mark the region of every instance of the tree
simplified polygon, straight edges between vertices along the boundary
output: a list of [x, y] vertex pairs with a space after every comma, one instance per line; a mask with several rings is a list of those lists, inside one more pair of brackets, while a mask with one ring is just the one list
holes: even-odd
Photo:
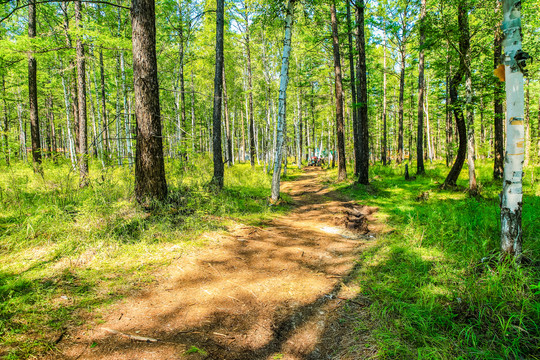
[[[42, 160], [40, 134], [37, 93], [37, 62], [32, 52], [30, 52], [28, 56], [28, 79], [29, 95], [30, 117], [32, 152], [34, 168], [34, 171], [41, 172], [41, 164]], [[36, 0], [30, 0], [28, 8], [28, 34], [31, 39], [36, 38]]]
[[360, 150], [360, 157], [358, 173], [358, 183], [366, 185], [369, 184], [369, 141], [368, 118], [367, 89], [366, 51], [365, 46], [364, 26], [365, 0], [360, 0], [356, 2], [357, 26], [357, 37], [358, 59], [357, 67], [358, 85], [357, 93], [358, 99], [358, 131]]
[[424, 69], [424, 57], [425, 31], [426, 4], [426, 0], [422, 0], [421, 4], [421, 8], [419, 30], [419, 66], [418, 89], [418, 116], [417, 139], [417, 174], [425, 174], [424, 161], [423, 140], [424, 126], [423, 128], [424, 112], [424, 94], [425, 90]]
[[356, 94], [357, 87], [356, 80], [355, 76], [352, 32], [350, 1], [346, 0], [347, 22], [348, 44], [349, 65], [350, 65], [351, 88], [351, 92], [353, 107], [352, 115], [353, 119], [353, 144], [355, 163], [354, 169], [356, 178], [359, 174], [358, 172], [360, 167], [359, 163], [360, 159], [360, 150], [358, 130], [359, 125], [358, 122], [358, 112], [354, 105], [357, 100], [357, 92]]
[[287, 12], [285, 22], [285, 35], [283, 49], [282, 61], [280, 75], [280, 80], [277, 128], [276, 139], [276, 146], [271, 191], [271, 198], [274, 202], [279, 199], [280, 191], [280, 180], [282, 161], [282, 152], [284, 140], [284, 131], [286, 127], [286, 99], [288, 82], [289, 78], [288, 73], [291, 48], [292, 27], [293, 17], [293, 12], [295, 0], [289, 0], [287, 8]]
[[503, 26], [505, 30], [504, 49], [505, 59], [504, 57], [507, 109], [507, 118], [506, 122], [507, 136], [501, 205], [501, 249], [503, 253], [514, 257], [519, 261], [522, 255], [522, 229], [521, 220], [523, 191], [522, 190], [523, 165], [525, 149], [524, 132], [524, 84], [523, 73], [528, 55], [522, 51], [521, 36], [521, 0], [503, 0]]
[[224, 0], [217, 0], [216, 15], [216, 27], [215, 66], [214, 88], [213, 105], [213, 136], [212, 134], [214, 170], [212, 181], [220, 190], [223, 186], [224, 168], [222, 153], [221, 128], [221, 114], [222, 100], [223, 78], [223, 63], [224, 65], [223, 48], [224, 18]]
[[[88, 162], [87, 139], [87, 121], [86, 94], [85, 51], [81, 36], [77, 36], [76, 44], [77, 62], [78, 111], [79, 125], [78, 124], [79, 134], [79, 162], [80, 184], [81, 187], [85, 187], [88, 182]], [[80, 29], [82, 26], [81, 1], [75, 1], [75, 8], [76, 26]]]
[[137, 121], [137, 135], [135, 173], [135, 197], [141, 204], [153, 200], [163, 200], [167, 195], [167, 188], [164, 165], [158, 78], [156, 51], [155, 4], [154, 0], [133, 0], [131, 13], [132, 21], [133, 69], [135, 104], [135, 113]]
[[343, 110], [343, 91], [341, 69], [341, 65], [339, 45], [338, 27], [337, 22], [335, 4], [335, 0], [330, 5], [332, 33], [332, 38], [334, 61], [335, 85], [336, 111], [336, 127], [338, 156], [338, 181], [341, 181], [347, 178], [345, 152], [344, 133]]
[[[494, 88], [494, 167], [493, 176], [495, 180], [503, 178], [503, 165], [504, 155], [503, 138], [504, 140], [503, 127], [504, 112], [503, 109], [503, 86], [496, 81]], [[495, 70], [499, 66], [502, 53], [502, 32], [498, 23], [494, 31], [494, 66]], [[500, 12], [500, 1], [497, 1], [497, 6], [495, 10], [496, 12]]]
[[456, 125], [458, 130], [459, 140], [458, 154], [452, 167], [444, 182], [443, 186], [455, 186], [463, 165], [466, 156], [467, 148], [467, 140], [465, 119], [461, 105], [458, 99], [458, 87], [467, 71], [469, 64], [467, 63], [470, 46], [469, 26], [468, 17], [468, 5], [460, 1], [458, 5], [459, 48], [459, 67], [450, 80], [449, 88], [450, 98], [450, 104], [456, 121]]

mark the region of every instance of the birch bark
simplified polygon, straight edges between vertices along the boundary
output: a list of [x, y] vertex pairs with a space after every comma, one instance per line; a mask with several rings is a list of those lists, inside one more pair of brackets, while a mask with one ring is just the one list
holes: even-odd
[[271, 190], [271, 197], [272, 201], [277, 201], [280, 193], [280, 180], [282, 156], [282, 149], [284, 141], [284, 133], [286, 118], [286, 94], [288, 82], [288, 76], [289, 60], [291, 49], [291, 44], [293, 15], [293, 11], [295, 0], [289, 0], [287, 8], [287, 13], [285, 23], [285, 35], [283, 51], [282, 62], [280, 77], [280, 82], [278, 114], [275, 157], [274, 162], [274, 167]]

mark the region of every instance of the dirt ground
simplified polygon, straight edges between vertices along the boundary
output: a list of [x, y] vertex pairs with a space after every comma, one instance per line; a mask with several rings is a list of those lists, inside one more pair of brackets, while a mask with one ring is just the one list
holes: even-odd
[[236, 224], [217, 244], [194, 255], [184, 256], [155, 276], [156, 280], [143, 291], [108, 308], [102, 318], [70, 330], [59, 344], [57, 352], [48, 355], [46, 359], [160, 359], [209, 359], [222, 360], [289, 359], [368, 359], [376, 352], [369, 336], [369, 316], [365, 307], [370, 304], [359, 294], [359, 290], [352, 280], [360, 265], [357, 261], [358, 253], [374, 242], [378, 229], [372, 215], [376, 210], [349, 201], [321, 184], [325, 173], [317, 168], [309, 168], [297, 180], [282, 183], [282, 190], [294, 199], [294, 209], [290, 214], [276, 218], [263, 228]]

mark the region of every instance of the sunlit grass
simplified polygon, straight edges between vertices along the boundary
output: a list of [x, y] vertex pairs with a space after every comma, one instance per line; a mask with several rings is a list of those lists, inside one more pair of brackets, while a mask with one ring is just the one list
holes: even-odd
[[[525, 264], [516, 267], [512, 262], [499, 262], [498, 252], [500, 227], [498, 194], [501, 190], [502, 182], [492, 180], [492, 163], [478, 161], [478, 178], [482, 187], [482, 198], [470, 198], [466, 191], [467, 185], [466, 169], [462, 170], [457, 191], [439, 189], [448, 170], [443, 164], [427, 165], [427, 174], [414, 181], [404, 181], [403, 168], [375, 166], [371, 169], [371, 185], [366, 187], [347, 182], [334, 185], [341, 191], [365, 204], [379, 207], [378, 219], [385, 222], [393, 231], [380, 237], [377, 245], [362, 255], [363, 266], [357, 280], [362, 289], [362, 294], [373, 301], [370, 311], [374, 319], [379, 358], [388, 359], [512, 359], [540, 359], [540, 295], [534, 288], [540, 281], [539, 257], [540, 253], [540, 191], [538, 167], [525, 169], [523, 219]], [[427, 200], [418, 196], [428, 192]], [[533, 177], [538, 182], [531, 184]]]
[[133, 194], [133, 169], [114, 167], [102, 170], [99, 163], [92, 163], [90, 186], [84, 189], [78, 188], [78, 174], [67, 162], [56, 165], [47, 161], [44, 165], [44, 177], [35, 175], [28, 164], [17, 164], [3, 169], [0, 178], [0, 356], [10, 359], [27, 358], [53, 347], [56, 340], [68, 325], [78, 323], [84, 312], [97, 311], [113, 301], [146, 285], [153, 280], [153, 271], [188, 252], [192, 252], [216, 240], [231, 222], [261, 223], [281, 212], [286, 211], [284, 207], [267, 207], [271, 178], [259, 168], [252, 170], [249, 164], [238, 164], [231, 168], [226, 168], [224, 190], [218, 193], [208, 185], [212, 174], [211, 160], [201, 156], [188, 166], [172, 160], [166, 164], [170, 199], [150, 210], [137, 206]]

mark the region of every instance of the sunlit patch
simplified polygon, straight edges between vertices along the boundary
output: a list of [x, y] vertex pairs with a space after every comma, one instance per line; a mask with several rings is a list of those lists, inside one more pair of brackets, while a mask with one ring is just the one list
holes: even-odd
[[325, 226], [323, 227], [321, 227], [320, 230], [326, 233], [333, 234], [341, 234], [342, 231], [344, 231], [340, 229], [335, 227]]

